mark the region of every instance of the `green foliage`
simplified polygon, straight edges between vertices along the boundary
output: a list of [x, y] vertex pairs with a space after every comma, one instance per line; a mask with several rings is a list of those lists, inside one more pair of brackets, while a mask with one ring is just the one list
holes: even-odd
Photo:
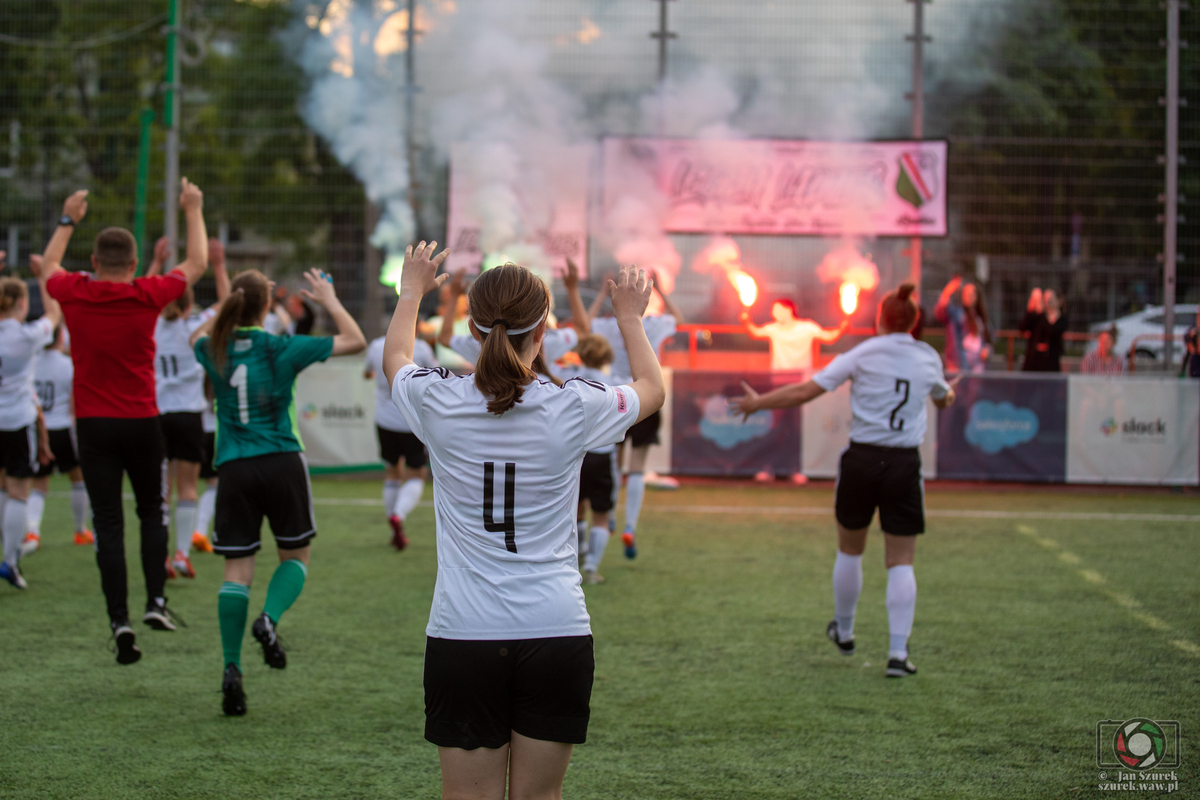
[[[1095, 723], [1138, 716], [1182, 721], [1184, 762], [1178, 797], [1197, 787], [1197, 657], [1171, 643], [1181, 637], [1196, 643], [1200, 549], [1190, 545], [1196, 523], [1117, 520], [1017, 520], [935, 516], [917, 548], [919, 598], [911, 651], [920, 674], [895, 682], [883, 677], [888, 638], [882, 541], [873, 532], [864, 561], [865, 585], [856, 626], [859, 653], [843, 658], [823, 637], [832, 609], [829, 576], [836, 546], [832, 515], [687, 512], [701, 506], [830, 508], [833, 494], [826, 483], [800, 490], [707, 485], [646, 497], [636, 562], [625, 561], [616, 540], [601, 565], [608, 582], [586, 589], [597, 647], [589, 742], [576, 748], [563, 793], [570, 798], [745, 800], [776, 798], [1051, 798], [1096, 796]], [[118, 667], [103, 644], [108, 632], [92, 552], [70, 544], [70, 515], [61, 478], [54, 481], [39, 552], [22, 563], [31, 588], [21, 594], [0, 583], [8, 659], [0, 718], [3, 795], [18, 800], [154, 798], [433, 798], [440, 788], [436, 748], [423, 740], [422, 656], [435, 568], [432, 508], [419, 508], [409, 519], [410, 548], [392, 552], [378, 497], [379, 483], [316, 480], [317, 537], [304, 592], [279, 625], [290, 650], [287, 670], [269, 670], [248, 635], [243, 657], [250, 714], [233, 720], [220, 716], [221, 648], [216, 610], [222, 560], [196, 554], [197, 579], [172, 581], [167, 592], [190, 627], [164, 634], [136, 625], [145, 657], [133, 667]], [[930, 488], [931, 508], [1037, 512], [1196, 514], [1196, 496], [1041, 489], [968, 491]], [[250, 614], [260, 610], [276, 557], [269, 542], [259, 557]], [[132, 606], [142, 602], [132, 501], [126, 507]], [[1059, 545], [1050, 549], [1016, 528], [1019, 523]], [[1151, 628], [1147, 614], [1171, 629]]]

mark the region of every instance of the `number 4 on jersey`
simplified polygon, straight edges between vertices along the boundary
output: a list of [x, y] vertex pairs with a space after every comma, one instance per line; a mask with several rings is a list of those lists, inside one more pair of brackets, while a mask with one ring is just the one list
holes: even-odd
[[503, 523], [495, 523], [494, 518], [494, 488], [495, 462], [484, 462], [484, 496], [483, 518], [485, 530], [489, 532], [504, 532], [506, 549], [514, 554], [518, 551], [515, 542], [515, 463], [509, 462], [505, 464], [504, 491], [504, 516]]

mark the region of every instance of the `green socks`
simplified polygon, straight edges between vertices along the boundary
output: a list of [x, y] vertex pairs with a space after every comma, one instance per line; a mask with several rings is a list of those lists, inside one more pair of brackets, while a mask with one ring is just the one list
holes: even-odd
[[283, 613], [287, 611], [299, 596], [303, 588], [307, 573], [307, 568], [302, 562], [296, 559], [282, 561], [275, 571], [270, 582], [264, 607], [264, 611], [273, 623], [278, 623]]
[[240, 654], [248, 612], [250, 586], [232, 582], [223, 583], [218, 595], [218, 614], [225, 664], [234, 664], [240, 669]]

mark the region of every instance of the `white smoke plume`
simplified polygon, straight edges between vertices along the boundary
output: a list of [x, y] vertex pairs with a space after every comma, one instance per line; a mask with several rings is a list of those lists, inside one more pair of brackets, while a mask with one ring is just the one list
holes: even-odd
[[381, 217], [372, 237], [372, 243], [392, 254], [401, 253], [414, 236], [415, 224], [409, 199], [410, 173], [405, 142], [403, 67], [394, 57], [397, 52], [397, 21], [395, 13], [373, 13], [349, 0], [333, 0], [317, 15], [307, 3], [296, 3], [304, 21], [295, 27], [292, 37], [299, 42], [298, 60], [313, 82], [301, 108], [305, 121], [328, 142], [335, 156], [361, 180], [368, 198], [381, 207]]
[[828, 252], [816, 268], [817, 277], [824, 283], [851, 283], [857, 286], [859, 290], [865, 292], [874, 290], [879, 285], [879, 272], [874, 262], [860, 253], [857, 244], [852, 241], [842, 241], [839, 245]]

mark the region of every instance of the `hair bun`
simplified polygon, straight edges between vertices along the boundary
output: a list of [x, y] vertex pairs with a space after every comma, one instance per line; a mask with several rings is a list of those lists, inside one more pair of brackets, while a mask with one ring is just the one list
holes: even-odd
[[908, 300], [916, 288], [914, 284], [910, 283], [904, 283], [899, 286], [896, 293], [897, 297], [902, 300]]

